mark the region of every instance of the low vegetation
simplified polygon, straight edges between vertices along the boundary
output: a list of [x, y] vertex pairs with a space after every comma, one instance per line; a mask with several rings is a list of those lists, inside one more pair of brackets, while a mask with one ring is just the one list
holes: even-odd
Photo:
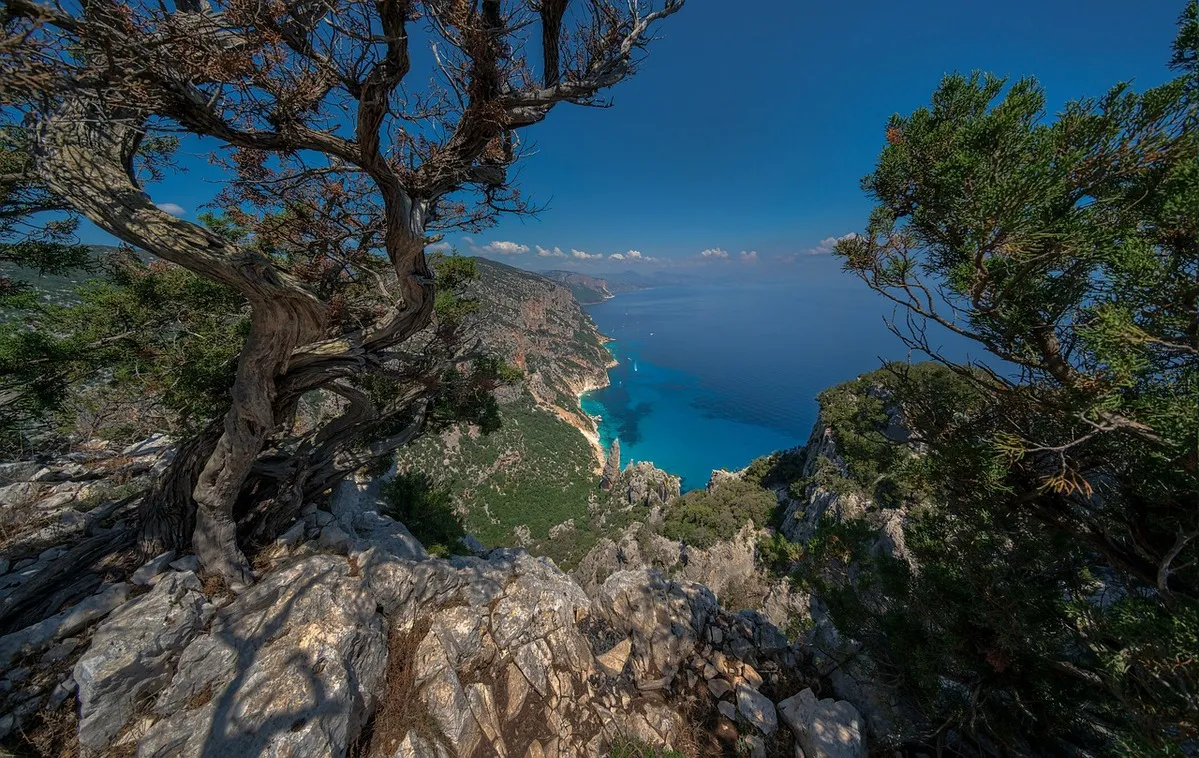
[[424, 472], [436, 487], [452, 492], [457, 510], [464, 514], [465, 529], [487, 546], [513, 545], [517, 526], [525, 526], [532, 541], [548, 545], [549, 528], [572, 519], [582, 523], [588, 516], [588, 504], [599, 490], [592, 449], [579, 431], [550, 411], [536, 405], [528, 395], [524, 394], [499, 408], [500, 426], [495, 432], [487, 435], [469, 427], [456, 427], [444, 434], [422, 440], [403, 451], [398, 461], [401, 471]]
[[452, 493], [447, 487], [436, 485], [428, 474], [418, 472], [403, 472], [382, 483], [381, 493], [386, 504], [384, 514], [406, 525], [414, 536], [418, 539], [430, 554], [445, 557], [451, 554], [464, 552], [462, 539], [466, 534], [460, 519], [454, 508]]
[[669, 504], [664, 510], [663, 536], [702, 548], [709, 547], [717, 542], [731, 540], [748, 521], [760, 528], [771, 525], [778, 502], [772, 492], [755, 483], [738, 479], [731, 479], [710, 490], [696, 490], [686, 493]]

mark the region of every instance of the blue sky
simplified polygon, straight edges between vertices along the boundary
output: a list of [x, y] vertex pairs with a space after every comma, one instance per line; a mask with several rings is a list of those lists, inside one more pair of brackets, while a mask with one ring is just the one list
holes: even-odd
[[[640, 74], [613, 91], [610, 110], [562, 106], [524, 136], [537, 150], [520, 168], [520, 189], [549, 208], [534, 219], [509, 218], [480, 236], [447, 238], [462, 252], [480, 252], [522, 267], [602, 268], [679, 264], [728, 255], [729, 265], [756, 257], [759, 265], [828, 246], [823, 241], [861, 228], [870, 206], [858, 185], [879, 152], [887, 117], [923, 105], [945, 72], [979, 70], [1014, 76], [1035, 75], [1044, 83], [1052, 109], [1077, 96], [1100, 94], [1117, 81], [1131, 79], [1139, 90], [1169, 79], [1166, 62], [1182, 0], [1010, 0], [1001, 3], [966, 0], [827, 0], [820, 2], [768, 0], [744, 4], [693, 0], [663, 25]], [[189, 169], [150, 189], [155, 201], [175, 204], [190, 219], [212, 193], [217, 171], [197, 155], [181, 161]], [[638, 251], [643, 261], [611, 261], [611, 254]], [[586, 262], [569, 256], [573, 249], [604, 258]], [[537, 247], [565, 252], [567, 257], [538, 256]], [[89, 241], [103, 241], [93, 229]]]

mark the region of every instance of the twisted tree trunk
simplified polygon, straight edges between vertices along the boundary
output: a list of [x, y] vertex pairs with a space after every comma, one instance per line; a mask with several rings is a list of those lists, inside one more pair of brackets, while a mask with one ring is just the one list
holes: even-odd
[[139, 523], [138, 545], [140, 553], [147, 559], [169, 550], [183, 551], [189, 544], [195, 523], [195, 504], [193, 493], [201, 472], [214, 449], [223, 429], [223, 419], [216, 419], [199, 433], [179, 445], [169, 465], [144, 498], [139, 509]]
[[[146, 506], [140, 538], [144, 550], [180, 546], [194, 516], [191, 544], [204, 566], [238, 585], [252, 580], [248, 562], [238, 544], [238, 525], [234, 510], [266, 441], [303, 391], [332, 386], [342, 377], [361, 369], [371, 354], [397, 344], [428, 325], [433, 313], [433, 280], [423, 256], [425, 203], [408, 198], [399, 186], [382, 186], [385, 213], [388, 219], [387, 247], [396, 268], [403, 304], [371, 327], [325, 340], [325, 306], [294, 279], [261, 256], [200, 227], [159, 210], [133, 179], [132, 158], [142, 134], [141, 113], [106, 113], [98, 103], [68, 99], [40, 120], [35, 131], [35, 162], [44, 181], [86, 217], [121, 240], [237, 290], [250, 303], [250, 332], [239, 358], [228, 410], [219, 424], [183, 446], [151, 504]], [[286, 488], [294, 493], [285, 503], [293, 510], [312, 488], [304, 482], [312, 478], [326, 488], [347, 470], [335, 460], [348, 434], [336, 434], [319, 442], [324, 449], [309, 463], [322, 471], [311, 478], [302, 460], [292, 460]], [[278, 524], [286, 515], [277, 513], [267, 524]]]
[[[295, 348], [323, 337], [324, 305], [297, 283], [260, 256], [240, 248], [201, 227], [176, 218], [159, 209], [134, 181], [132, 159], [142, 133], [140, 113], [107, 113], [91, 102], [67, 100], [40, 121], [35, 132], [35, 161], [46, 184], [97, 225], [126, 242], [233, 288], [247, 298], [251, 311], [251, 331], [241, 356], [222, 430], [198, 474], [192, 496], [197, 506], [192, 545], [205, 567], [238, 584], [252, 580], [246, 558], [237, 546], [233, 507], [244, 480], [275, 423], [276, 384]], [[171, 539], [185, 517], [175, 508], [165, 522], [153, 525], [149, 537]], [[206, 450], [199, 444], [191, 449], [177, 472], [184, 482], [192, 464]]]

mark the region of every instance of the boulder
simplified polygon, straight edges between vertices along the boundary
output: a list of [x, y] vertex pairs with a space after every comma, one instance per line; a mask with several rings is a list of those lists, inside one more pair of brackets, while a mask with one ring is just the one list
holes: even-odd
[[131, 715], [135, 706], [146, 694], [157, 692], [170, 678], [174, 661], [205, 623], [205, 598], [201, 592], [201, 583], [194, 573], [171, 573], [161, 579], [151, 592], [127, 603], [108, 617], [95, 631], [90, 647], [74, 668], [74, 680], [78, 684], [80, 705], [79, 742], [87, 750], [101, 751], [120, 731]]
[[715, 613], [716, 599], [707, 587], [689, 582], [676, 582], [666, 579], [658, 570], [617, 571], [599, 589], [591, 604], [591, 614], [604, 620], [619, 632], [632, 637], [632, 660], [641, 678], [648, 680], [674, 674], [694, 652], [698, 643], [706, 638], [707, 627]]
[[139, 755], [188, 757], [206, 755], [344, 755], [373, 710], [386, 665], [387, 649], [383, 621], [363, 576], [342, 557], [323, 554], [300, 560], [272, 572], [219, 612], [210, 631], [195, 638], [182, 654], [174, 678], [158, 698], [153, 709], [162, 718], [149, 729], [139, 744]]
[[605, 674], [612, 677], [619, 676], [623, 671], [632, 649], [632, 639], [626, 638], [606, 652], [596, 657], [596, 663]]
[[807, 758], [866, 758], [867, 751], [864, 739], [862, 718], [854, 706], [846, 701], [837, 701], [830, 699], [818, 700], [810, 688], [778, 703], [778, 712], [795, 736], [796, 742]]
[[777, 716], [775, 707], [771, 700], [756, 690], [743, 684], [737, 686], [737, 709], [746, 720], [763, 734], [768, 735], [774, 732], [777, 728]]
[[13, 462], [5, 463], [0, 464], [0, 484], [6, 485], [18, 482], [27, 482], [31, 481], [34, 475], [42, 468], [42, 464], [36, 461], [17, 461]]

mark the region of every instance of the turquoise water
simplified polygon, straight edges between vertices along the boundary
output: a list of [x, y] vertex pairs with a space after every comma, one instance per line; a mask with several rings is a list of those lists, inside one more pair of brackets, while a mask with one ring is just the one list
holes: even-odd
[[[792, 281], [726, 283], [669, 287], [627, 293], [586, 308], [602, 332], [614, 340], [608, 346], [619, 363], [609, 373], [611, 386], [585, 395], [581, 400], [585, 412], [598, 417], [601, 440], [606, 448], [615, 437], [620, 439], [623, 466], [631, 460], [646, 460], [683, 478], [684, 490], [704, 487], [713, 468], [740, 469], [758, 456], [805, 443], [817, 416], [816, 394], [823, 389], [879, 367], [882, 359], [906, 359], [907, 349], [883, 322], [893, 310], [857, 280], [824, 263], [807, 268], [803, 279]], [[951, 354], [965, 355], [961, 340], [946, 346]]]

